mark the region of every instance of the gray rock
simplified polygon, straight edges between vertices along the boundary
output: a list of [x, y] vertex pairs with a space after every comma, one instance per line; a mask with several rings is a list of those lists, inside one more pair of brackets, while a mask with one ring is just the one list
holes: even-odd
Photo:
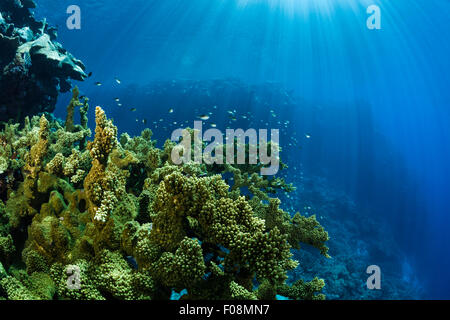
[[81, 81], [84, 80], [87, 76], [84, 71], [84, 66], [80, 61], [75, 59], [70, 53], [62, 54], [61, 51], [63, 51], [59, 44], [51, 41], [49, 34], [45, 34], [35, 40], [30, 42], [26, 42], [17, 49], [17, 53], [23, 56], [28, 53], [30, 56], [32, 61], [39, 63], [40, 67], [48, 71], [52, 71], [53, 75], [62, 77], [66, 76], [72, 79]]
[[33, 33], [29, 27], [22, 27], [24, 28], [17, 29], [16, 32], [17, 36], [19, 36], [21, 40], [26, 42], [28, 41], [32, 41], [34, 36]]
[[36, 21], [29, 9], [36, 7], [33, 0], [0, 0], [0, 108], [6, 112], [0, 112], [0, 122], [10, 120], [19, 121], [28, 116], [43, 112], [53, 112], [59, 92], [68, 92], [71, 88], [71, 80], [83, 81], [86, 77], [84, 64], [64, 49], [56, 40], [56, 29], [49, 26], [46, 21]]

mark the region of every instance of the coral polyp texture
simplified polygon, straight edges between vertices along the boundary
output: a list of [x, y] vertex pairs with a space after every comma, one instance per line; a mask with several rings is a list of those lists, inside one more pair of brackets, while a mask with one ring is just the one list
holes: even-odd
[[[325, 299], [321, 291], [325, 283], [317, 277], [310, 282], [300, 280], [288, 284], [287, 271], [297, 268], [298, 262], [292, 259], [291, 249], [300, 249], [300, 244], [307, 244], [318, 249], [324, 257], [328, 257], [326, 244], [328, 234], [314, 217], [293, 216], [279, 208], [280, 200], [268, 196], [276, 191], [289, 192], [294, 188], [278, 178], [256, 175], [251, 166], [209, 166], [192, 162], [174, 166], [169, 156], [174, 145], [169, 139], [160, 150], [148, 128], [139, 137], [131, 137], [125, 133], [117, 138], [117, 128], [100, 107], [96, 108], [96, 128], [93, 138], [87, 124], [88, 99], [80, 101], [75, 87], [65, 123], [45, 115], [28, 118], [21, 124], [6, 124], [0, 136], [0, 298], [8, 299], [170, 299], [174, 293], [183, 292], [180, 299], [276, 299], [278, 295], [291, 299]], [[222, 174], [234, 174], [235, 182], [231, 187], [224, 179]], [[80, 112], [82, 124], [75, 124], [73, 118], [76, 111]], [[241, 192], [245, 187], [252, 192]]]
[[29, 10], [36, 7], [33, 0], [0, 0], [0, 121], [7, 121], [11, 118], [21, 122], [26, 116], [31, 116], [41, 112], [53, 112], [59, 92], [66, 92], [71, 90], [70, 79], [77, 80], [84, 80], [87, 76], [84, 71], [85, 67], [82, 62], [74, 57], [61, 46], [56, 40], [56, 29], [50, 26], [45, 20], [37, 21]]

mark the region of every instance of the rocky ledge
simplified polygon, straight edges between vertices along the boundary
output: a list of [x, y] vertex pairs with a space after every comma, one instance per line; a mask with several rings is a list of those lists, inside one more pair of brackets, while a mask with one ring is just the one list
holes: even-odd
[[30, 10], [37, 6], [33, 0], [0, 0], [0, 121], [7, 121], [11, 119], [18, 121], [41, 112], [53, 112], [59, 92], [68, 92], [71, 88], [70, 79], [82, 81], [86, 77], [84, 64], [68, 52], [56, 40], [57, 35], [56, 29], [50, 26], [45, 19], [41, 21], [36, 20]]

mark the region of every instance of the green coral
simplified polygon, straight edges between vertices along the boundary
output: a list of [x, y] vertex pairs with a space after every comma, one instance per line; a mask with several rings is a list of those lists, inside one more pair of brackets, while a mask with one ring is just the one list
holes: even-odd
[[232, 281], [230, 285], [231, 297], [232, 299], [239, 300], [257, 300], [257, 296], [252, 292], [248, 290], [236, 283], [237, 282]]
[[206, 269], [203, 259], [203, 255], [201, 247], [197, 240], [188, 238], [185, 237], [180, 243], [178, 247], [174, 253], [170, 252], [164, 252], [158, 260], [151, 265], [151, 273], [156, 281], [160, 282], [165, 286], [180, 289], [187, 287], [189, 287], [196, 282], [201, 281]]
[[[59, 143], [54, 144], [54, 146], [65, 148], [65, 150], [70, 150], [70, 145], [75, 142], [79, 142], [79, 147], [83, 149], [86, 147], [86, 138], [92, 134], [87, 124], [88, 120], [87, 114], [89, 109], [89, 99], [85, 96], [83, 104], [79, 99], [79, 95], [80, 93], [78, 87], [75, 87], [72, 91], [72, 98], [67, 108], [67, 112], [65, 124], [65, 130], [59, 130], [59, 134], [62, 139], [63, 144]], [[76, 107], [80, 107], [80, 119], [81, 125], [74, 125], [74, 113]]]
[[4, 151], [2, 147], [0, 147], [1, 148], [0, 151], [3, 155], [0, 155], [0, 174], [2, 174], [7, 171], [9, 166], [8, 162], [8, 158], [4, 156], [5, 151]]
[[[97, 287], [97, 284], [93, 276], [94, 266], [86, 260], [81, 259], [76, 261], [73, 265], [67, 265], [65, 266], [60, 263], [53, 264], [50, 271], [50, 275], [55, 285], [58, 298], [64, 300], [105, 300], [105, 299]], [[78, 278], [80, 282], [78, 289], [68, 285], [69, 277], [73, 274], [72, 270], [76, 268], [79, 272]]]
[[286, 285], [282, 285], [279, 289], [280, 294], [291, 299], [298, 300], [325, 300], [325, 294], [320, 293], [325, 285], [325, 281], [316, 277], [312, 281], [306, 282], [301, 279], [297, 280], [294, 284], [290, 286]]
[[[118, 299], [169, 299], [173, 291], [188, 290], [182, 299], [275, 299], [278, 293], [292, 299], [321, 299], [324, 282], [317, 278], [310, 282], [298, 281], [293, 284], [287, 284], [287, 272], [295, 268], [299, 262], [292, 260], [291, 249], [299, 249], [301, 244], [310, 244], [328, 257], [328, 234], [314, 217], [292, 216], [279, 208], [280, 200], [271, 197], [278, 192], [289, 192], [295, 189], [280, 178], [259, 176], [261, 165], [206, 165], [192, 162], [175, 166], [170, 157], [175, 144], [167, 139], [162, 149], [157, 148], [150, 129], [146, 129], [136, 138], [123, 133], [117, 141], [117, 129], [101, 108], [96, 108], [96, 126], [94, 140], [85, 143], [90, 134], [87, 121], [88, 100], [79, 101], [79, 90], [74, 89], [65, 123], [46, 116], [26, 118], [22, 129], [16, 124], [7, 124], [0, 134], [0, 172], [10, 179], [3, 192], [7, 199], [4, 205], [0, 200], [0, 298], [17, 299], [76, 299], [89, 300]], [[75, 124], [73, 118], [79, 106], [82, 124]], [[233, 176], [228, 182], [222, 176], [226, 173]], [[73, 279], [80, 281], [73, 289]], [[13, 180], [17, 176], [22, 176], [23, 180]], [[243, 188], [250, 192], [244, 195]]]
[[39, 132], [39, 139], [37, 144], [33, 145], [29, 154], [27, 158], [27, 162], [25, 168], [28, 177], [32, 179], [36, 179], [38, 174], [43, 168], [43, 163], [49, 147], [49, 138], [50, 134], [49, 123], [45, 116], [43, 114], [40, 119]]
[[10, 262], [13, 254], [15, 253], [15, 248], [12, 237], [10, 234], [6, 236], [0, 236], [0, 261]]
[[83, 105], [79, 100], [79, 97], [78, 99], [80, 93], [78, 87], [74, 87], [72, 91], [72, 98], [67, 108], [67, 112], [65, 126], [66, 130], [70, 132], [73, 132], [75, 128], [74, 121], [74, 112], [76, 107], [79, 107]]
[[123, 192], [124, 182], [122, 177], [120, 177], [119, 169], [112, 164], [108, 167], [109, 156], [113, 151], [117, 144], [117, 129], [110, 120], [107, 120], [105, 113], [100, 107], [96, 107], [96, 132], [94, 141], [88, 143], [87, 147], [93, 160], [91, 169], [84, 182], [84, 187], [88, 196], [89, 202], [89, 209], [93, 220], [105, 222], [119, 202], [117, 193]]
[[30, 275], [27, 274], [22, 271], [14, 271], [14, 276], [6, 276], [0, 280], [0, 288], [2, 288], [6, 294], [7, 298], [11, 300], [52, 300], [56, 291], [54, 283], [49, 274], [37, 272]]
[[328, 251], [329, 249], [324, 243], [329, 240], [328, 234], [316, 219], [315, 215], [308, 217], [301, 216], [300, 213], [296, 213], [292, 218], [288, 213], [279, 208], [281, 201], [276, 198], [272, 198], [267, 206], [260, 206], [258, 213], [258, 215], [266, 221], [266, 226], [270, 228], [277, 227], [282, 233], [287, 235], [289, 244], [296, 249], [300, 249], [300, 243], [308, 244], [320, 250], [320, 253], [329, 259]]
[[8, 276], [0, 280], [0, 287], [5, 291], [7, 299], [14, 300], [38, 300], [37, 295], [33, 295], [28, 288], [27, 288], [17, 279], [11, 276]]

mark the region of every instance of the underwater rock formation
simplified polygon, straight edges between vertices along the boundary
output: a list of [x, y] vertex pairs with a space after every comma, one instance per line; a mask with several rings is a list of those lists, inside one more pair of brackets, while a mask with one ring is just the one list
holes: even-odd
[[[173, 292], [186, 292], [180, 299], [274, 299], [280, 294], [292, 299], [325, 299], [321, 291], [325, 284], [323, 280], [299, 281], [291, 285], [286, 283], [288, 271], [296, 268], [299, 262], [292, 259], [291, 249], [299, 249], [303, 243], [316, 248], [324, 257], [328, 257], [326, 244], [329, 235], [313, 216], [291, 215], [279, 208], [280, 200], [269, 196], [275, 190], [288, 193], [294, 188], [280, 179], [257, 176], [249, 166], [235, 166], [219, 168], [193, 162], [175, 166], [169, 157], [175, 144], [167, 139], [163, 149], [158, 149], [149, 129], [145, 129], [139, 137], [131, 137], [125, 133], [117, 138], [117, 129], [101, 108], [97, 106], [95, 136], [86, 144], [86, 140], [91, 134], [86, 122], [74, 125], [73, 114], [78, 109], [83, 120], [88, 109], [88, 100], [79, 101], [78, 90], [74, 88], [65, 123], [45, 116], [26, 118], [21, 130], [18, 124], [7, 124], [0, 134], [0, 158], [11, 182], [5, 185], [0, 203], [0, 298], [13, 299], [170, 299]], [[222, 172], [232, 173], [237, 181], [231, 188], [223, 178]], [[248, 188], [252, 193], [243, 194], [240, 188]]]
[[[303, 262], [299, 267], [289, 273], [289, 284], [306, 279], [313, 279], [318, 275], [325, 280], [326, 286], [322, 292], [326, 295], [327, 299], [351, 300], [406, 299], [419, 299], [423, 297], [424, 291], [417, 279], [412, 273], [409, 280], [402, 271], [402, 266], [404, 255], [396, 243], [392, 226], [383, 221], [380, 217], [367, 212], [342, 190], [334, 188], [328, 179], [318, 176], [309, 176], [304, 178], [297, 185], [299, 192], [291, 196], [291, 201], [283, 201], [284, 205], [293, 206], [304, 209], [302, 211], [306, 216], [316, 212], [321, 222], [331, 234], [337, 235], [330, 244], [331, 259], [319, 259], [316, 250], [306, 249], [294, 252], [294, 258]], [[382, 290], [370, 290], [365, 286], [368, 275], [366, 269], [375, 262], [382, 268]]]
[[1, 0], [0, 5], [0, 121], [7, 121], [11, 119], [15, 121], [21, 121], [27, 116], [31, 116], [41, 112], [53, 112], [59, 92], [68, 92], [71, 88], [70, 79], [82, 81], [86, 77], [84, 64], [75, 58], [56, 41], [56, 29], [50, 27], [45, 20], [39, 21], [35, 20], [29, 9], [35, 8], [35, 3], [31, 0]]

